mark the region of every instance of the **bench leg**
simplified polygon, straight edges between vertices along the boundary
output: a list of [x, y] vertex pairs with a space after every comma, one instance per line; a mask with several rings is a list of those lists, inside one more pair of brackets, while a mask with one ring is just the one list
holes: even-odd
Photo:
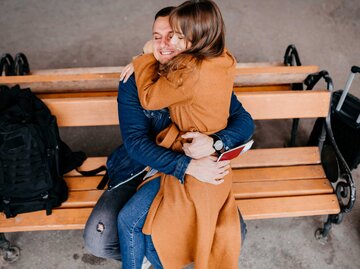
[[294, 147], [296, 142], [297, 134], [299, 124], [299, 120], [300, 119], [297, 118], [293, 119], [293, 120], [291, 132], [291, 136], [290, 140], [288, 144], [289, 147]]
[[0, 249], [2, 258], [5, 263], [10, 263], [8, 264], [15, 262], [20, 256], [20, 250], [19, 248], [15, 246], [11, 246], [10, 242], [7, 240], [4, 233], [0, 233]]
[[327, 221], [324, 223], [324, 227], [316, 230], [315, 235], [316, 239], [317, 239], [322, 243], [326, 243], [328, 238], [328, 235], [332, 227], [332, 224], [339, 224], [342, 222], [343, 218], [343, 214], [341, 212], [340, 214], [334, 215], [329, 215]]

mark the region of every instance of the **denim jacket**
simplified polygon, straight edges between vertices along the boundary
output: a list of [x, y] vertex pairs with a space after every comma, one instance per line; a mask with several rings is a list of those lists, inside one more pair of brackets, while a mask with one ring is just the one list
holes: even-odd
[[[118, 92], [118, 109], [121, 133], [124, 144], [115, 149], [108, 159], [107, 164], [110, 181], [108, 187], [110, 189], [118, 186], [132, 179], [142, 172], [149, 166], [157, 170], [166, 174], [172, 175], [177, 178], [183, 183], [186, 169], [191, 160], [191, 158], [183, 154], [175, 152], [157, 145], [155, 141], [157, 134], [171, 123], [170, 115], [167, 109], [155, 110], [144, 110], [141, 105], [138, 96], [134, 74], [126, 83], [120, 82]], [[230, 108], [230, 114], [227, 128], [215, 134], [223, 141], [226, 150], [230, 149], [239, 145], [245, 141], [251, 138], [254, 130], [254, 124], [250, 115], [243, 107], [233, 93]]]

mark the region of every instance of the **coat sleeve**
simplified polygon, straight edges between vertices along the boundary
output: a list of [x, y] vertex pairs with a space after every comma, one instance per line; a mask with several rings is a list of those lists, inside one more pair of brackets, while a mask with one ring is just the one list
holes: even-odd
[[[136, 84], [138, 88], [139, 99], [143, 108], [150, 110], [156, 110], [171, 106], [172, 105], [190, 101], [192, 100], [194, 94], [192, 86], [195, 84], [197, 77], [195, 73], [189, 71], [192, 67], [186, 67], [186, 68], [174, 71], [166, 77], [161, 75], [155, 82], [153, 78], [154, 73], [157, 72], [157, 66], [155, 57], [151, 54], [146, 54], [133, 60], [133, 63], [135, 72]], [[179, 87], [179, 77], [183, 81]]]
[[[182, 184], [184, 182], [185, 172], [191, 160], [192, 159], [187, 156], [162, 147], [157, 145], [155, 141], [156, 134], [151, 121], [146, 117], [138, 99], [134, 77], [132, 75], [126, 83], [120, 82], [119, 86], [118, 101], [118, 109], [121, 134], [126, 149], [130, 157], [138, 162], [156, 169], [157, 170], [166, 174], [172, 175], [179, 179]], [[166, 128], [168, 126], [162, 126], [162, 128]]]

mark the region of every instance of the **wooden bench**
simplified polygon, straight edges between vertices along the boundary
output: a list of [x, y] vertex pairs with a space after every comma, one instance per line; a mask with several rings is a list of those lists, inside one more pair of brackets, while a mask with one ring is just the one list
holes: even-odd
[[[330, 183], [321, 155], [322, 146], [281, 148], [254, 149], [232, 161], [231, 165], [234, 170], [234, 180], [233, 187], [237, 203], [246, 220], [272, 218], [329, 215], [328, 222], [319, 234], [326, 236], [332, 223], [340, 223], [343, 213], [350, 211], [355, 198], [355, 193], [351, 175], [338, 151], [336, 153], [340, 161], [341, 177]], [[117, 106], [115, 89], [118, 82], [119, 73], [109, 68], [94, 69], [72, 69], [52, 71], [36, 72], [32, 75], [19, 77], [0, 77], [0, 84], [18, 84], [31, 87], [48, 106], [57, 119], [60, 127], [101, 126], [118, 125]], [[104, 190], [95, 189], [103, 176], [85, 177], [73, 170], [65, 176], [69, 189], [69, 198], [48, 217], [43, 211], [22, 214], [7, 220], [4, 215], [0, 216], [0, 233], [24, 231], [83, 229], [92, 209]], [[295, 91], [287, 90], [275, 91], [263, 91], [237, 92], [236, 95], [255, 120], [264, 120], [327, 117], [330, 103], [330, 92], [326, 90], [306, 91]], [[302, 77], [306, 72], [300, 67], [260, 66], [239, 66], [236, 82], [245, 81], [252, 82], [252, 86], [266, 84], [264, 81], [256, 82], [261, 72], [270, 80], [269, 85], [274, 85], [274, 77], [286, 79], [287, 84], [295, 81], [288, 79], [289, 74], [294, 75], [301, 68]], [[106, 156], [88, 158], [81, 169], [89, 170], [105, 164]]]

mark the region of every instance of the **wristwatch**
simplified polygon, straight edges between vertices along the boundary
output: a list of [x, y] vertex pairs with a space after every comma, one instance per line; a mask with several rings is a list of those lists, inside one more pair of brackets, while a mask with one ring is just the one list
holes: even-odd
[[210, 137], [212, 137], [214, 142], [213, 143], [213, 147], [218, 156], [220, 156], [225, 150], [223, 141], [218, 137], [215, 135], [210, 135]]

